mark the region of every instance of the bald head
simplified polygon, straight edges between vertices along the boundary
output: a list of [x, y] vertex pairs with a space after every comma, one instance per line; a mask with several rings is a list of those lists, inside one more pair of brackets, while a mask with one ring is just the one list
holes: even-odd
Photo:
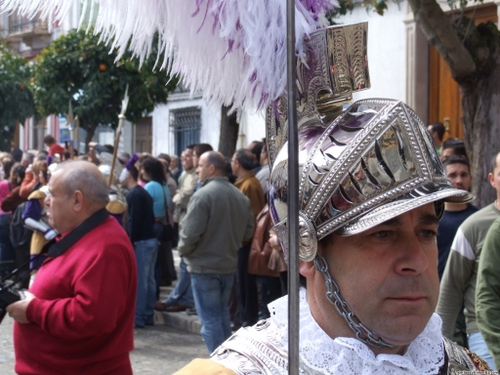
[[225, 161], [223, 155], [218, 152], [210, 151], [202, 154], [198, 162], [197, 170], [196, 171], [198, 175], [200, 182], [204, 182], [209, 178], [217, 176], [225, 176]]
[[109, 200], [109, 191], [104, 177], [97, 167], [93, 164], [87, 161], [68, 161], [58, 165], [49, 182], [49, 190], [51, 195], [47, 198], [46, 203], [49, 207], [49, 222], [51, 226], [61, 233], [65, 233], [72, 230], [97, 211], [105, 207]]
[[104, 176], [98, 168], [93, 163], [77, 160], [79, 161], [70, 161], [59, 164], [59, 165], [54, 175], [60, 174], [61, 182], [65, 192], [68, 197], [78, 190], [82, 192], [83, 196], [89, 200], [89, 202], [94, 204], [101, 208], [105, 207], [109, 200], [109, 190]]

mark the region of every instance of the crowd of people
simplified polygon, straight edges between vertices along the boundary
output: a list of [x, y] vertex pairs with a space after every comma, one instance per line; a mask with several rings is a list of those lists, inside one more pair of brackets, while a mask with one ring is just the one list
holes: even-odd
[[[47, 258], [47, 246], [57, 234], [65, 236], [67, 231], [51, 226], [50, 201], [54, 199], [49, 183], [55, 173], [73, 159], [95, 167], [106, 181], [111, 181], [105, 206], [107, 213], [123, 227], [132, 245], [137, 266], [137, 288], [135, 304], [134, 327], [139, 328], [154, 324], [154, 310], [198, 314], [203, 325], [202, 334], [210, 352], [230, 336], [231, 332], [241, 327], [255, 324], [259, 319], [269, 317], [267, 304], [286, 293], [286, 264], [279, 244], [268, 240], [273, 236], [266, 200], [267, 182], [269, 171], [265, 142], [254, 141], [248, 149], [238, 149], [231, 160], [212, 150], [209, 144], [190, 145], [181, 153], [180, 162], [176, 156], [162, 153], [158, 155], [118, 153], [115, 171], [110, 171], [113, 147], [89, 143], [88, 153], [80, 156], [58, 144], [51, 135], [45, 137], [46, 150], [23, 152], [22, 160], [16, 161], [11, 153], [1, 154], [3, 178], [0, 184], [1, 223], [0, 252], [1, 270], [3, 278], [16, 280], [24, 289], [36, 284], [37, 272]], [[160, 287], [170, 285], [177, 279], [175, 287], [166, 301], [159, 301]], [[11, 272], [20, 267], [29, 268], [30, 276], [18, 280]], [[177, 249], [181, 258], [179, 275], [174, 265], [173, 249]], [[256, 219], [260, 215], [265, 219], [258, 225], [257, 234], [254, 239]]]

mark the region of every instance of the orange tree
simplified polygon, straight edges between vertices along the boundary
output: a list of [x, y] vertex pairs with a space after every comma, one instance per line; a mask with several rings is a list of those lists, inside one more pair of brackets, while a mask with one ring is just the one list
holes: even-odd
[[131, 53], [126, 53], [116, 62], [117, 52], [111, 51], [109, 46], [99, 42], [99, 36], [91, 32], [73, 30], [53, 41], [37, 58], [33, 70], [32, 89], [37, 107], [41, 115], [67, 113], [69, 101], [71, 101], [74, 113], [78, 115], [80, 126], [87, 132], [86, 145], [91, 140], [98, 125], [117, 126], [122, 101], [127, 84], [129, 85], [129, 102], [126, 114], [127, 120], [135, 122], [153, 110], [154, 105], [167, 102], [168, 93], [174, 90], [177, 84], [177, 77], [171, 78], [163, 72], [153, 71], [156, 55], [154, 51], [140, 67], [139, 60], [132, 58]]
[[23, 122], [26, 118], [34, 115], [35, 111], [35, 107], [32, 94], [29, 89], [30, 75], [30, 66], [26, 60], [7, 49], [4, 45], [0, 44], [0, 150], [9, 150], [11, 140], [14, 134], [15, 126], [17, 121]]

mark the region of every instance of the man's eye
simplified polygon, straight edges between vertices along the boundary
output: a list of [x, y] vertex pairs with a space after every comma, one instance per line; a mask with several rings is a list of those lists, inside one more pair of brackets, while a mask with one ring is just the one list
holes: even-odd
[[433, 238], [437, 236], [437, 232], [433, 230], [423, 230], [422, 233], [423, 236], [427, 238]]
[[379, 238], [388, 238], [391, 232], [389, 231], [378, 231], [373, 234], [374, 237]]

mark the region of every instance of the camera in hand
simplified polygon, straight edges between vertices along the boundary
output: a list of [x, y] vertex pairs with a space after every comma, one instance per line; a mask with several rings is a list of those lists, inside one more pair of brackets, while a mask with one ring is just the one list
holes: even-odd
[[9, 305], [18, 301], [25, 298], [24, 293], [20, 290], [16, 290], [16, 285], [20, 285], [22, 281], [30, 277], [29, 265], [29, 261], [16, 269], [0, 281], [0, 324], [2, 321], [6, 314], [6, 310]]
[[14, 283], [7, 285], [0, 281], [0, 324], [2, 321], [6, 314], [6, 310], [7, 306], [24, 298], [24, 296], [22, 292], [13, 289]]

